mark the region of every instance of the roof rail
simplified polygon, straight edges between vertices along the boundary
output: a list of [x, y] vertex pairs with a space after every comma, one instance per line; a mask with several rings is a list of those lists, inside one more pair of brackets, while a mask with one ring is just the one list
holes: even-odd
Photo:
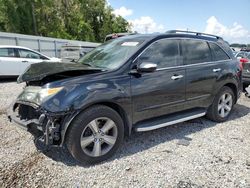
[[177, 33], [181, 33], [194, 34], [198, 36], [205, 36], [214, 37], [214, 38], [223, 40], [223, 38], [215, 35], [203, 33], [190, 31], [176, 30], [170, 30], [165, 33], [172, 34]]

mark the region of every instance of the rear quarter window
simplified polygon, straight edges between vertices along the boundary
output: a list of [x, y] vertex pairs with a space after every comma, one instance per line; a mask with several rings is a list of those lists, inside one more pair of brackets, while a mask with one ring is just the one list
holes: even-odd
[[225, 52], [225, 51], [220, 48], [217, 44], [213, 43], [209, 43], [213, 56], [213, 60], [216, 61], [226, 60], [230, 59], [229, 57]]

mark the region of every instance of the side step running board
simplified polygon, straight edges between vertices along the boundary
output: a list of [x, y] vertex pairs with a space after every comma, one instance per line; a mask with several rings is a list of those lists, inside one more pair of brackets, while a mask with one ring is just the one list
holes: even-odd
[[184, 114], [180, 115], [172, 115], [166, 118], [162, 119], [161, 119], [154, 121], [149, 122], [141, 123], [135, 126], [135, 131], [138, 132], [148, 131], [157, 129], [171, 125], [175, 124], [189, 120], [201, 117], [205, 115], [207, 113], [203, 110], [199, 110], [198, 113], [192, 112], [188, 112]]

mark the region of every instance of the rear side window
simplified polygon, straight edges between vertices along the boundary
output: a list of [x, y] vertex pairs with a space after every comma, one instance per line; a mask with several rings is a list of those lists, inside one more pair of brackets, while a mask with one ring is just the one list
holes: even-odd
[[179, 58], [179, 41], [174, 39], [162, 39], [160, 40], [155, 42], [142, 53], [138, 60], [140, 63], [143, 62], [151, 62], [157, 64], [157, 68], [163, 68], [172, 67], [180, 65]]
[[195, 64], [199, 63], [208, 62], [212, 61], [210, 50], [208, 45], [207, 42], [203, 41], [188, 39], [184, 39], [186, 40], [182, 40], [181, 44], [182, 48], [182, 53], [184, 64], [188, 65], [191, 64]]
[[0, 48], [0, 57], [15, 57], [15, 53], [13, 48]]
[[214, 61], [217, 61], [230, 59], [226, 53], [216, 44], [212, 43], [209, 43], [213, 56]]

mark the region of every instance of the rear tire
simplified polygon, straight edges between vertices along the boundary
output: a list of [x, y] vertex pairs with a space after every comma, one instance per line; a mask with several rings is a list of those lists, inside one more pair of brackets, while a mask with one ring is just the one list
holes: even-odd
[[100, 105], [95, 106], [91, 107], [81, 113], [73, 120], [67, 133], [66, 140], [66, 144], [69, 151], [73, 157], [77, 160], [82, 163], [93, 164], [101, 162], [111, 157], [122, 143], [124, 136], [124, 126], [123, 121], [118, 113], [114, 110], [106, 106]]
[[223, 122], [227, 120], [231, 113], [234, 105], [235, 103], [235, 97], [234, 93], [231, 88], [227, 87], [228, 86], [223, 86], [215, 97], [213, 102], [211, 106], [209, 107], [206, 115], [208, 119], [209, 119], [216, 122]]

